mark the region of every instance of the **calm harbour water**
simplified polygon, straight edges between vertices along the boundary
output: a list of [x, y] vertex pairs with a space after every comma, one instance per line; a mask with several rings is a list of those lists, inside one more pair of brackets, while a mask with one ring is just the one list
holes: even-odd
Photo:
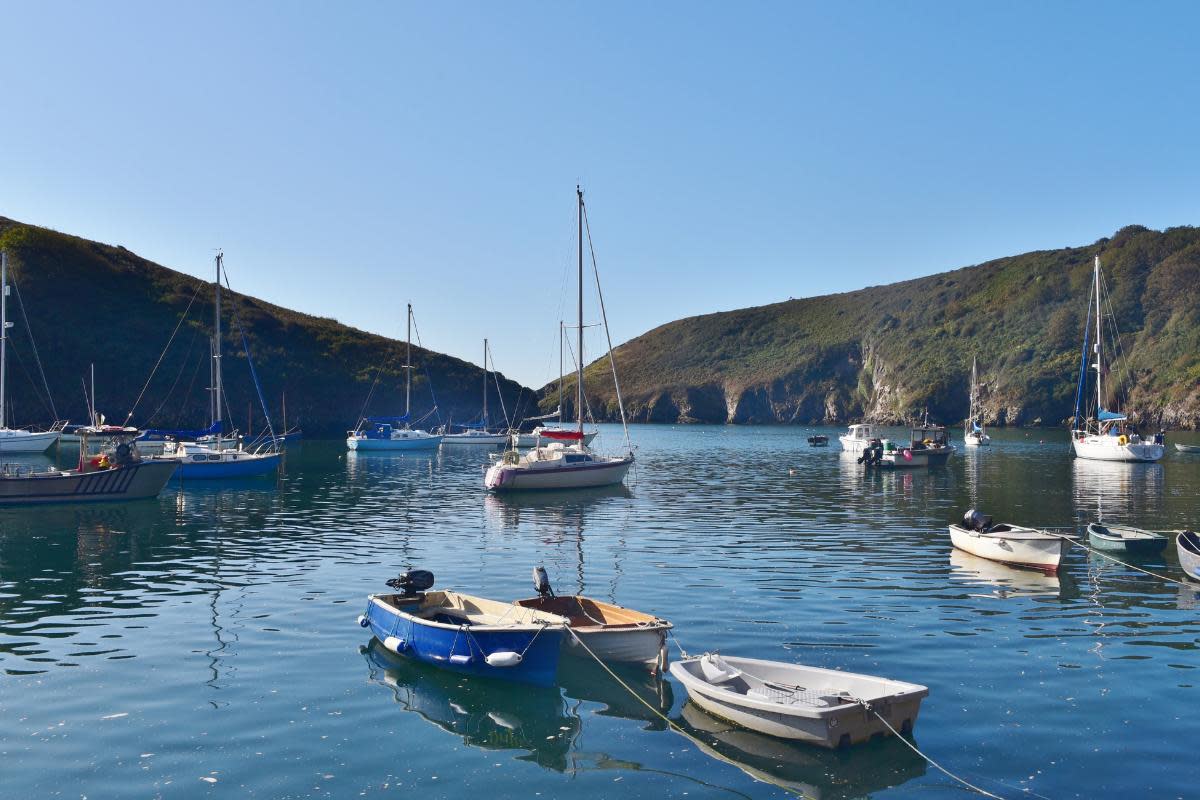
[[[992, 449], [957, 454], [945, 469], [869, 474], [833, 445], [809, 449], [803, 427], [634, 427], [640, 463], [627, 488], [570, 495], [486, 496], [481, 487], [486, 449], [462, 448], [432, 455], [347, 454], [341, 442], [307, 442], [289, 452], [280, 480], [172, 487], [157, 500], [104, 507], [0, 509], [0, 795], [16, 798], [369, 797], [419, 793], [423, 798], [784, 797], [762, 777], [814, 798], [879, 797], [961, 798], [969, 795], [894, 740], [832, 754], [731, 729], [695, 711], [674, 682], [636, 681], [639, 694], [701, 737], [703, 749], [673, 732], [593, 666], [564, 659], [559, 690], [542, 691], [465, 680], [381, 654], [355, 622], [367, 595], [406, 567], [430, 568], [441, 586], [506, 600], [531, 594], [530, 569], [543, 562], [559, 591], [579, 591], [672, 619], [682, 646], [884, 675], [929, 685], [914, 742], [946, 767], [1004, 797], [1194, 796], [1200, 773], [1195, 751], [1200, 594], [1073, 550], [1059, 579], [1013, 570], [951, 551], [945, 525], [973, 504], [998, 519], [1048, 526], [1082, 526], [1102, 505], [1106, 520], [1173, 530], [1199, 523], [1200, 459], [1170, 454], [1158, 465], [1112, 465], [1073, 461], [1060, 431], [998, 431]], [[1180, 580], [1173, 544], [1164, 555], [1138, 563]], [[603, 438], [615, 449], [620, 430], [606, 426]]]

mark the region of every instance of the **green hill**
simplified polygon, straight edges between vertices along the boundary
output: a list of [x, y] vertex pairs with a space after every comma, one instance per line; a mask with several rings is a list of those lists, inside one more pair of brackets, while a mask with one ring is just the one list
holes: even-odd
[[[9, 393], [12, 424], [43, 425], [55, 419], [35, 362], [39, 353], [58, 418], [84, 422], [88, 418], [81, 380], [94, 362], [97, 379], [98, 407], [112, 423], [124, 420], [193, 296], [194, 302], [133, 416], [134, 425], [198, 427], [208, 418], [209, 354], [213, 285], [155, 264], [119, 248], [0, 218], [0, 248], [8, 250], [9, 266], [34, 333], [32, 343], [14, 292], [10, 299]], [[354, 425], [370, 392], [369, 414], [397, 414], [403, 412], [403, 343], [347, 327], [333, 320], [301, 314], [235, 293], [225, 299], [224, 376], [232, 422], [242, 430], [260, 430], [264, 423], [231, 309], [237, 308], [274, 423], [280, 425], [281, 400], [286, 393], [288, 425], [299, 423], [308, 435], [338, 436]], [[476, 365], [414, 346], [413, 416], [423, 415], [434, 406], [428, 382], [431, 377], [441, 417], [466, 421], [480, 414], [482, 372]], [[531, 391], [508, 379], [500, 379], [510, 413], [520, 398], [530, 406]]]
[[[1090, 246], [1029, 253], [891, 285], [689, 318], [663, 325], [615, 349], [623, 396], [633, 421], [842, 423], [863, 418], [883, 422], [911, 421], [927, 407], [932, 418], [951, 424], [967, 414], [971, 357], [978, 356], [986, 418], [992, 424], [1059, 424], [1072, 414], [1093, 257], [1100, 254], [1126, 357], [1108, 380], [1129, 387], [1121, 403], [1145, 424], [1194, 428], [1200, 423], [1200, 228], [1180, 227], [1159, 232], [1132, 225]], [[617, 412], [607, 358], [588, 365], [588, 401], [597, 416], [613, 419]], [[543, 409], [557, 402], [554, 384], [543, 389]]]

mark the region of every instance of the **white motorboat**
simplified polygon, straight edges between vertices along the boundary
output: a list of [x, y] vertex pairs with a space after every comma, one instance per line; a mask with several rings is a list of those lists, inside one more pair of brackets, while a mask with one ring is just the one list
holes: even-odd
[[[1104, 377], [1107, 373], [1103, 363], [1103, 338], [1101, 293], [1102, 285], [1100, 258], [1095, 256], [1093, 279], [1094, 306], [1089, 302], [1089, 317], [1085, 327], [1084, 343], [1077, 389], [1077, 399], [1071, 434], [1073, 450], [1078, 458], [1107, 461], [1152, 462], [1160, 460], [1165, 453], [1164, 436], [1161, 432], [1147, 440], [1129, 425], [1127, 415], [1121, 412], [1110, 411], [1105, 408]], [[1088, 369], [1095, 371], [1095, 408], [1088, 411], [1095, 416], [1085, 416], [1081, 408]], [[1091, 332], [1091, 319], [1095, 315], [1095, 339], [1092, 349], [1095, 361], [1088, 364], [1088, 338]]]
[[780, 662], [709, 654], [672, 662], [669, 672], [687, 688], [690, 699], [708, 713], [757, 732], [834, 749], [867, 741], [876, 735], [889, 735], [889, 728], [906, 735], [913, 731], [922, 701], [928, 694], [927, 687], [878, 677]]
[[141, 459], [133, 442], [115, 440], [109, 451], [91, 458], [81, 456], [77, 469], [38, 468], [25, 465], [0, 465], [0, 506], [9, 505], [71, 503], [85, 503], [152, 498], [159, 494], [176, 470], [179, 462]]
[[[442, 445], [467, 445], [500, 446], [508, 442], [510, 436], [506, 433], [492, 433], [487, 430], [489, 420], [488, 411], [488, 401], [489, 355], [488, 340], [484, 338], [483, 385], [483, 400], [482, 413], [479, 421], [461, 426], [465, 429], [459, 433], [444, 433], [442, 437]], [[503, 394], [500, 398], [503, 407]], [[505, 415], [507, 421], [507, 413], [505, 409]]]
[[346, 442], [348, 449], [354, 451], [425, 450], [437, 449], [444, 436], [417, 429], [410, 426], [412, 370], [411, 344], [413, 313], [411, 302], [407, 307], [407, 335], [405, 372], [406, 376], [405, 414], [401, 416], [364, 417], [352, 431], [348, 431]]
[[[571, 489], [597, 487], [617, 484], [623, 481], [634, 460], [610, 340], [609, 345], [609, 359], [613, 372], [614, 386], [625, 432], [625, 454], [618, 456], [601, 455], [590, 450], [585, 443], [584, 417], [585, 399], [584, 391], [583, 310], [583, 245], [585, 212], [582, 191], [577, 187], [578, 239], [578, 349], [576, 353], [576, 430], [570, 431], [562, 430], [549, 434], [544, 430], [537, 435], [539, 439], [551, 438], [551, 442], [521, 454], [515, 448], [506, 451], [485, 473], [484, 484], [488, 490], [499, 492], [522, 490]], [[601, 315], [607, 332], [606, 316], [597, 278]]]
[[566, 619], [570, 631], [564, 641], [567, 653], [587, 657], [581, 642], [591, 654], [603, 661], [638, 664], [656, 673], [666, 668], [667, 660], [666, 633], [674, 626], [669, 621], [641, 612], [591, 598], [576, 595], [556, 596], [550, 586], [544, 568], [538, 566], [534, 571], [534, 582], [538, 597], [514, 601], [519, 606], [557, 615]]
[[1036, 569], [1048, 574], [1057, 574], [1061, 561], [1071, 545], [1070, 538], [1037, 529], [1002, 523], [993, 524], [991, 518], [971, 509], [964, 516], [963, 523], [948, 526], [953, 546], [979, 557], [1014, 566]]
[[7, 251], [0, 251], [0, 452], [17, 453], [42, 453], [51, 448], [58, 440], [60, 434], [59, 430], [43, 431], [33, 431], [21, 428], [8, 428], [6, 419], [7, 399], [6, 393], [7, 351], [7, 331], [12, 325], [7, 319], [7, 301], [9, 290], [7, 275]]
[[977, 362], [974, 356], [972, 362], [969, 415], [964, 427], [964, 444], [968, 447], [988, 446], [991, 442], [990, 436], [985, 432], [982, 416], [978, 404]]
[[873, 441], [878, 440], [882, 441], [873, 425], [865, 423], [850, 425], [847, 433], [838, 437], [844, 451], [855, 453], [864, 451]]

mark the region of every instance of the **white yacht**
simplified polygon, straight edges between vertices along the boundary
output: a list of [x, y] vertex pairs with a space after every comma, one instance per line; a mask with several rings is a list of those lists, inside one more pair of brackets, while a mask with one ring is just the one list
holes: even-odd
[[969, 416], [966, 421], [964, 431], [964, 444], [968, 447], [988, 446], [992, 441], [984, 429], [981, 411], [978, 406], [977, 369], [976, 360], [973, 356], [972, 363]]
[[42, 431], [8, 428], [6, 417], [7, 401], [6, 392], [6, 381], [7, 331], [14, 324], [7, 320], [7, 300], [9, 293], [9, 285], [7, 279], [7, 252], [0, 252], [0, 452], [41, 453], [46, 451], [57, 442], [60, 434], [58, 430]]

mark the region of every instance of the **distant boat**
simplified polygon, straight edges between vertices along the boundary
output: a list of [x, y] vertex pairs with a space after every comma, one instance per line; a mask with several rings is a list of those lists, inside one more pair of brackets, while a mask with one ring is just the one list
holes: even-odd
[[[252, 449], [246, 449], [238, 435], [226, 436], [224, 417], [225, 400], [222, 363], [221, 288], [224, 273], [222, 252], [218, 252], [215, 258], [216, 272], [213, 337], [211, 341], [213, 386], [211, 398], [212, 423], [206, 437], [200, 437], [194, 442], [186, 442], [173, 438], [170, 431], [160, 431], [164, 436], [163, 454], [155, 458], [176, 461], [179, 465], [177, 476], [182, 480], [242, 478], [270, 475], [278, 468], [282, 455], [274, 441], [267, 441]], [[257, 378], [250, 363], [251, 375], [257, 388]], [[249, 351], [246, 355], [249, 364]]]
[[[1095, 256], [1093, 279], [1094, 308], [1089, 302], [1089, 315], [1085, 328], [1085, 332], [1077, 390], [1077, 398], [1071, 436], [1075, 455], [1080, 458], [1106, 461], [1153, 462], [1162, 458], [1165, 450], [1161, 433], [1148, 440], [1131, 428], [1124, 413], [1110, 411], [1105, 409], [1104, 376], [1108, 373], [1103, 362], [1101, 297], [1102, 285], [1100, 258]], [[1083, 394], [1089, 367], [1095, 371], [1096, 405], [1093, 418], [1083, 416]], [[1095, 361], [1089, 365], [1088, 343], [1093, 313], [1095, 317], [1095, 340], [1092, 350]]]
[[[571, 429], [564, 425], [563, 414], [564, 363], [563, 358], [564, 323], [560, 319], [559, 332], [559, 349], [560, 377], [558, 383], [558, 405], [555, 411], [548, 414], [525, 418], [511, 434], [511, 444], [513, 448], [532, 448], [553, 440], [554, 434]], [[585, 446], [590, 446], [598, 433], [598, 428], [593, 426], [584, 430], [582, 442]], [[550, 420], [556, 420], [556, 424], [548, 424]], [[535, 424], [530, 423], [547, 423], [547, 424]]]
[[944, 465], [954, 453], [956, 449], [949, 441], [946, 429], [941, 426], [927, 424], [912, 428], [909, 444], [901, 446], [888, 442], [876, 463], [883, 467], [906, 468], [930, 467]]
[[[570, 629], [594, 655], [603, 661], [638, 664], [654, 672], [661, 672], [667, 664], [666, 635], [672, 627], [671, 623], [655, 616], [579, 595], [556, 596], [551, 588], [544, 569], [539, 567], [534, 570], [534, 581], [539, 597], [514, 601], [517, 605], [564, 617]], [[569, 633], [564, 639], [568, 652], [587, 658], [587, 652], [578, 652], [582, 648]]]
[[[591, 451], [585, 443], [584, 419], [583, 286], [583, 243], [584, 204], [582, 191], [577, 186], [578, 239], [578, 349], [576, 353], [576, 431], [542, 431], [537, 436], [552, 439], [550, 444], [539, 446], [524, 454], [510, 449], [486, 471], [484, 482], [486, 489], [497, 492], [520, 490], [573, 489], [613, 485], [622, 482], [634, 461], [624, 414], [624, 410], [610, 345], [609, 358], [613, 367], [614, 387], [626, 436], [626, 451], [624, 456], [606, 456]], [[601, 313], [604, 318], [603, 300], [601, 295]]]
[[405, 370], [406, 376], [405, 413], [401, 416], [364, 417], [353, 430], [348, 432], [346, 442], [348, 449], [356, 451], [425, 450], [437, 449], [442, 440], [442, 436], [411, 427], [411, 389], [412, 379], [411, 338], [413, 314], [411, 302], [407, 307], [407, 337]]
[[812, 447], [827, 447], [829, 443], [828, 436], [822, 435], [815, 435], [808, 437], [807, 442]]
[[1164, 549], [1168, 541], [1166, 537], [1160, 534], [1126, 526], [1104, 525], [1098, 522], [1087, 525], [1088, 537], [1093, 547], [1102, 550], [1123, 552], [1132, 555], [1143, 555], [1156, 553]]
[[102, 454], [89, 459], [82, 451], [77, 469], [36, 468], [22, 465], [0, 465], [0, 505], [72, 503], [91, 503], [152, 498], [160, 493], [176, 470], [178, 462], [140, 458], [135, 445], [123, 440]]
[[1200, 535], [1188, 530], [1179, 532], [1176, 541], [1178, 559], [1183, 570], [1188, 577], [1200, 581]]
[[[865, 742], [894, 730], [906, 735], [912, 734], [923, 699], [928, 696], [928, 687], [878, 677], [788, 663], [706, 653], [671, 663], [670, 672], [685, 687], [692, 701], [709, 713], [756, 732], [832, 749]], [[884, 717], [890, 730], [875, 714]], [[864, 704], [870, 703], [874, 714]]]
[[990, 436], [985, 432], [981, 413], [978, 406], [977, 367], [976, 358], [973, 357], [972, 362], [969, 415], [965, 425], [964, 436], [965, 446], [973, 447], [990, 445]]
[[1200, 446], [1175, 443], [1176, 450], [1183, 453], [1200, 453]]
[[58, 440], [60, 434], [58, 430], [44, 431], [8, 428], [6, 418], [7, 405], [6, 384], [7, 360], [7, 331], [12, 325], [7, 319], [7, 300], [9, 292], [9, 286], [7, 278], [7, 251], [0, 251], [0, 452], [42, 453], [51, 448]]
[[419, 570], [406, 573], [388, 583], [400, 593], [370, 595], [365, 613], [359, 620], [389, 651], [453, 671], [475, 676], [546, 686], [554, 685], [566, 621], [560, 616], [451, 591], [425, 591], [433, 585], [433, 574]]
[[864, 451], [873, 441], [880, 439], [873, 425], [865, 423], [850, 425], [847, 433], [838, 437], [844, 451], [852, 453]]
[[952, 544], [970, 554], [1013, 566], [1036, 569], [1049, 574], [1057, 573], [1062, 558], [1071, 545], [1067, 538], [1036, 529], [1003, 523], [993, 524], [991, 518], [972, 510], [966, 513], [962, 524], [951, 524], [949, 528]]
[[488, 341], [484, 338], [483, 385], [483, 401], [481, 417], [477, 422], [460, 425], [465, 429], [460, 433], [445, 433], [442, 438], [442, 443], [448, 445], [471, 445], [500, 446], [509, 441], [509, 433], [493, 433], [488, 431], [488, 379], [490, 375], [488, 368], [489, 354]]

